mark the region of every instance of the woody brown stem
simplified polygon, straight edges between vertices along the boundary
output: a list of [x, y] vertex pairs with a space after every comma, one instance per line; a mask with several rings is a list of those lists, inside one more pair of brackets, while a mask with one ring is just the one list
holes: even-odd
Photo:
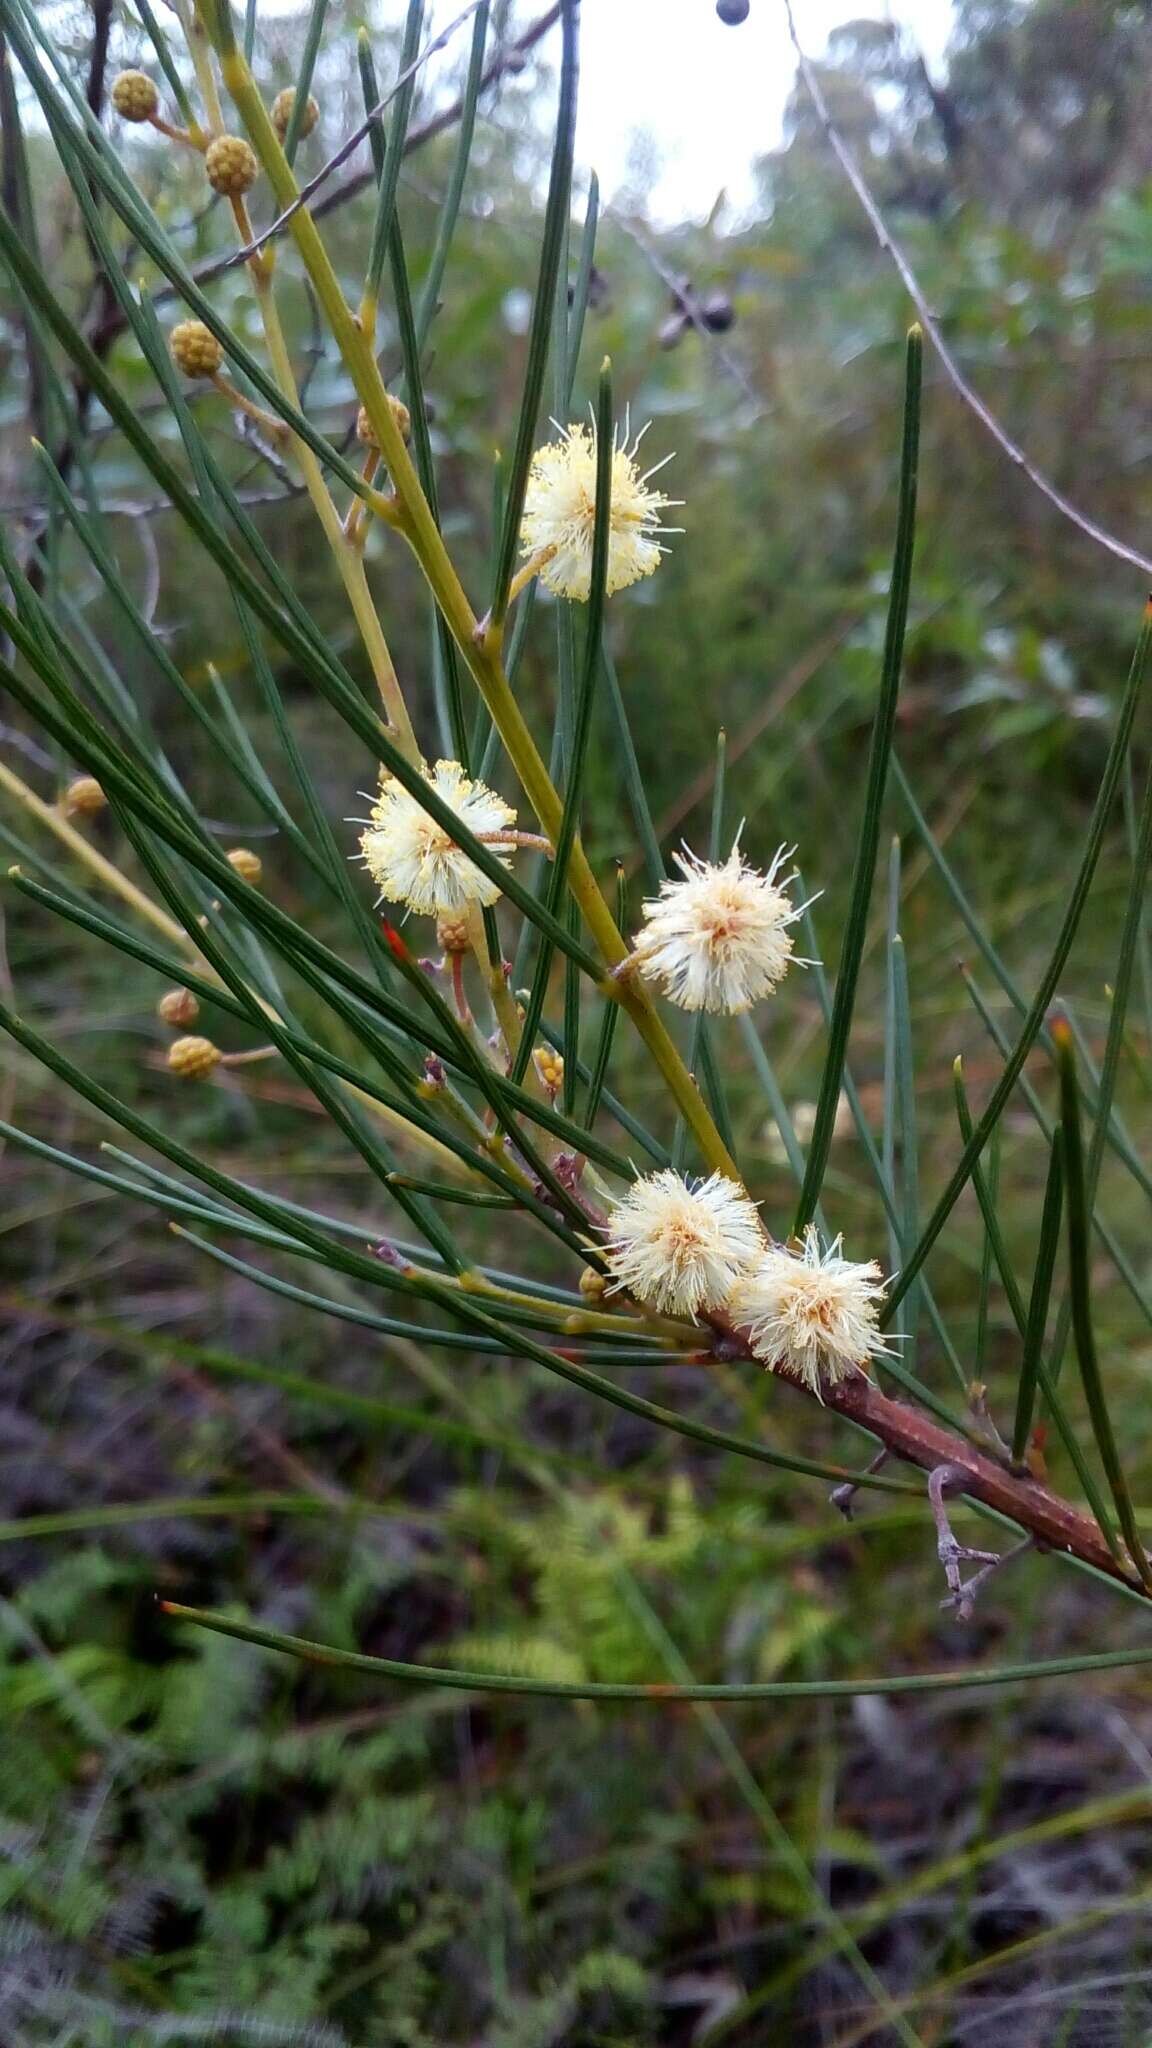
[[863, 1373], [855, 1373], [838, 1385], [823, 1390], [824, 1404], [874, 1434], [890, 1453], [931, 1473], [949, 1467], [948, 1485], [952, 1490], [989, 1507], [1019, 1525], [1039, 1547], [1068, 1554], [1134, 1590], [1146, 1593], [1136, 1576], [1118, 1564], [1095, 1520], [1030, 1477], [1014, 1474], [921, 1411], [882, 1393]]

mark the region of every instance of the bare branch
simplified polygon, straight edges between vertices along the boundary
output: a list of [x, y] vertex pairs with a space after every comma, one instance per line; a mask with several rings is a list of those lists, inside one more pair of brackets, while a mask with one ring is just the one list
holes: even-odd
[[1108, 553], [1152, 576], [1152, 560], [1088, 517], [1050, 481], [1000, 423], [965, 376], [944, 337], [908, 257], [892, 233], [855, 160], [833, 122], [815, 69], [801, 46], [796, 27], [792, 0], [784, 0], [790, 34], [801, 75], [824, 134], [867, 218], [880, 248], [890, 257], [949, 382], [1005, 456], [1064, 519]]

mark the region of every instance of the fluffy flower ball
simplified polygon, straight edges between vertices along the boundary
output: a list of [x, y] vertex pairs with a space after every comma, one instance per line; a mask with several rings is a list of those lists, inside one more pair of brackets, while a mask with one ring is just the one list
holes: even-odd
[[[525, 497], [520, 538], [525, 557], [547, 554], [538, 573], [553, 594], [586, 603], [591, 579], [596, 490], [597, 444], [594, 428], [575, 424], [566, 430], [558, 428], [561, 438], [538, 449], [533, 457]], [[660, 513], [674, 502], [648, 486], [655, 469], [640, 475], [635, 458], [642, 434], [628, 446], [627, 440], [614, 447], [611, 469], [610, 524], [606, 585], [608, 595], [654, 573], [665, 550], [656, 535], [672, 530], [660, 526]]]
[[877, 1326], [878, 1309], [887, 1285], [876, 1262], [854, 1263], [842, 1257], [840, 1237], [823, 1251], [815, 1227], [808, 1226], [800, 1253], [776, 1245], [765, 1250], [753, 1270], [739, 1282], [728, 1305], [734, 1321], [747, 1330], [752, 1351], [769, 1369], [798, 1379], [817, 1394], [823, 1384], [835, 1385], [889, 1349]]
[[765, 1237], [754, 1205], [741, 1186], [717, 1172], [702, 1182], [687, 1182], [671, 1168], [638, 1180], [610, 1213], [607, 1255], [617, 1289], [624, 1289], [663, 1313], [686, 1316], [722, 1306], [735, 1285], [765, 1250]]
[[777, 878], [788, 854], [782, 847], [765, 875], [746, 863], [737, 844], [724, 864], [712, 864], [687, 851], [674, 857], [683, 879], [663, 881], [659, 895], [643, 904], [644, 924], [634, 940], [634, 959], [644, 977], [657, 984], [673, 1003], [689, 1011], [741, 1013], [777, 986], [792, 959], [793, 943], [789, 928], [800, 914]]
[[219, 372], [225, 356], [221, 344], [204, 323], [196, 319], [190, 319], [177, 324], [170, 332], [169, 345], [171, 356], [178, 369], [189, 378], [212, 377]]
[[[384, 778], [367, 827], [360, 839], [363, 860], [384, 899], [404, 902], [414, 912], [441, 916], [461, 912], [471, 904], [492, 905], [502, 893], [408, 791], [392, 778]], [[424, 778], [476, 838], [480, 839], [503, 859], [515, 849], [506, 836], [515, 827], [516, 815], [500, 796], [478, 781], [471, 780], [457, 761], [441, 760]]]
[[112, 84], [110, 96], [115, 112], [125, 121], [139, 123], [151, 120], [159, 108], [159, 95], [155, 82], [140, 70], [126, 70], [117, 75]]
[[254, 152], [245, 139], [232, 135], [221, 135], [210, 143], [205, 154], [205, 169], [209, 184], [216, 193], [228, 197], [238, 197], [248, 192], [259, 175], [259, 163]]

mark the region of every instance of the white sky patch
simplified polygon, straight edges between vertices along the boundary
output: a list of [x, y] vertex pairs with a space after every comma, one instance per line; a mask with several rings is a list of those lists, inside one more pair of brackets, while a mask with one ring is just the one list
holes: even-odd
[[[606, 199], [628, 184], [638, 149], [647, 153], [657, 169], [651, 202], [656, 221], [663, 224], [706, 216], [722, 189], [737, 213], [751, 205], [755, 190], [751, 167], [755, 159], [777, 143], [796, 68], [782, 0], [751, 0], [748, 20], [729, 28], [716, 17], [714, 0], [583, 0], [581, 15], [581, 71], [576, 160], [583, 171], [597, 170]], [[952, 0], [794, 0], [798, 30], [808, 55], [822, 55], [831, 29], [860, 16], [889, 17], [912, 30], [930, 63], [940, 60], [952, 25]], [[437, 0], [433, 19], [441, 26], [459, 10], [452, 0]], [[522, 0], [516, 18], [523, 23], [535, 17], [543, 0]]]
[[[606, 200], [631, 183], [637, 163], [647, 160], [653, 168], [650, 208], [657, 225], [707, 217], [722, 190], [738, 215], [754, 200], [753, 161], [778, 143], [795, 69], [783, 0], [751, 0], [748, 20], [734, 28], [717, 19], [714, 0], [583, 0], [581, 11], [581, 73], [576, 156], [582, 184], [595, 168]], [[798, 30], [808, 56], [822, 56], [831, 30], [858, 17], [892, 19], [915, 35], [930, 65], [940, 62], [952, 24], [954, 0], [794, 0]], [[442, 81], [467, 50], [471, 25], [465, 24], [452, 39], [452, 52], [436, 53], [428, 70], [429, 83]], [[460, 14], [463, 0], [428, 0], [426, 37], [443, 29]], [[372, 18], [399, 27], [406, 13], [406, 0], [378, 0]], [[278, 17], [305, 12], [290, 0], [258, 0], [262, 16]], [[519, 0], [514, 19], [520, 29], [541, 13], [546, 0]], [[553, 64], [558, 61], [559, 31], [554, 29], [543, 46]]]

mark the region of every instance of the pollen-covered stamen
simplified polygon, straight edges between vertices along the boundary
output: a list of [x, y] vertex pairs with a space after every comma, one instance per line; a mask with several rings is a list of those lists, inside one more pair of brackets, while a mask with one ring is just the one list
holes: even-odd
[[765, 1250], [753, 1270], [736, 1285], [728, 1306], [733, 1320], [746, 1331], [752, 1351], [769, 1369], [798, 1379], [818, 1394], [823, 1383], [834, 1385], [856, 1370], [865, 1370], [870, 1359], [887, 1353], [891, 1349], [878, 1328], [878, 1313], [887, 1285], [876, 1262], [852, 1263], [842, 1256], [840, 1237], [823, 1251], [815, 1228], [809, 1225], [799, 1252], [777, 1245]]
[[644, 902], [644, 922], [634, 942], [634, 960], [640, 972], [682, 1009], [740, 1013], [778, 986], [794, 956], [791, 929], [807, 906], [796, 906], [786, 893], [796, 874], [780, 875], [794, 850], [781, 846], [765, 874], [743, 861], [738, 837], [725, 863], [708, 862], [689, 852], [674, 855], [682, 879], [665, 879], [657, 897]]
[[738, 1279], [750, 1268], [766, 1245], [756, 1208], [739, 1184], [717, 1173], [702, 1182], [687, 1182], [671, 1169], [638, 1180], [608, 1216], [607, 1254], [616, 1290], [625, 1289], [664, 1313], [693, 1316], [702, 1310], [721, 1307]]
[[[462, 912], [472, 905], [488, 906], [499, 900], [500, 888], [458, 845], [448, 829], [423, 808], [419, 799], [386, 774], [360, 842], [362, 858], [384, 899], [404, 902], [412, 911], [440, 916]], [[441, 760], [424, 778], [476, 839], [506, 862], [519, 843], [514, 812], [497, 793], [468, 777], [458, 762]]]
[[[536, 451], [529, 474], [521, 528], [521, 544], [526, 560], [512, 587], [516, 593], [534, 573], [556, 594], [583, 602], [589, 597], [596, 508], [597, 448], [596, 429], [579, 423], [565, 428], [553, 421], [559, 438]], [[673, 530], [660, 524], [660, 514], [675, 502], [650, 487], [649, 479], [664, 465], [660, 462], [642, 477], [634, 459], [645, 429], [629, 444], [627, 422], [622, 436], [616, 431], [610, 469], [610, 501], [606, 590], [609, 595], [653, 573], [665, 548], [658, 536]]]

